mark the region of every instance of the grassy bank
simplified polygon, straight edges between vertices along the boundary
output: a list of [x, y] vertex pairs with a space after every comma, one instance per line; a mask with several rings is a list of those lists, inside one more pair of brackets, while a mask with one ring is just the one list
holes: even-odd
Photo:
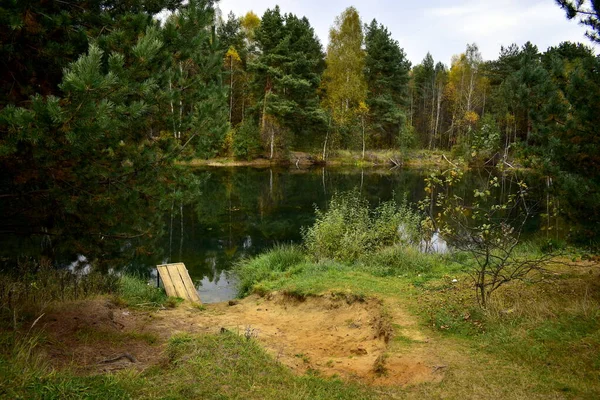
[[[377, 251], [369, 259], [358, 262], [315, 261], [300, 248], [282, 247], [267, 253], [240, 266], [246, 292], [287, 292], [296, 298], [310, 298], [327, 292], [358, 300], [375, 297], [382, 300], [390, 315], [393, 331], [387, 352], [389, 358], [431, 346], [441, 363], [435, 367], [444, 372], [443, 380], [407, 386], [371, 386], [358, 382], [325, 377], [317, 370], [298, 376], [263, 350], [254, 338], [226, 330], [219, 334], [169, 333], [167, 339], [154, 335], [115, 331], [83, 330], [77, 338], [91, 346], [142, 343], [160, 356], [154, 364], [140, 369], [124, 369], [106, 373], [92, 373], [80, 370], [76, 359], [61, 368], [53, 367], [48, 349], [59, 345], [39, 321], [32, 329], [30, 320], [15, 332], [5, 328], [0, 335], [0, 398], [149, 398], [172, 399], [195, 398], [229, 399], [233, 398], [330, 399], [409, 398], [560, 398], [593, 399], [599, 395], [600, 350], [597, 267], [580, 261], [578, 268], [555, 267], [552, 279], [537, 285], [521, 284], [508, 286], [485, 313], [475, 306], [472, 288], [461, 270], [461, 264], [449, 256], [430, 256], [400, 248]], [[158, 300], [155, 293], [145, 292], [144, 283], [129, 281], [118, 298], [135, 306]], [[398, 324], [394, 313], [399, 308], [407, 310], [417, 318], [421, 339], [406, 334], [404, 325]], [[405, 261], [391, 265], [386, 261], [391, 253]], [[143, 315], [155, 315], [153, 309], [146, 309]], [[63, 313], [67, 303], [55, 305]]]
[[379, 150], [367, 151], [363, 159], [361, 151], [339, 150], [331, 154], [324, 162], [321, 153], [297, 152], [291, 152], [286, 156], [271, 160], [264, 158], [260, 158], [252, 160], [237, 160], [231, 157], [221, 157], [210, 159], [194, 159], [183, 164], [193, 166], [204, 166], [225, 167], [248, 166], [260, 168], [265, 168], [271, 166], [288, 166], [307, 167], [315, 165], [368, 167], [390, 167], [403, 166], [421, 168], [443, 165], [446, 161], [442, 159], [443, 151], [411, 150], [401, 152], [392, 150]]
[[[498, 292], [494, 302], [485, 311], [477, 306], [473, 287], [461, 264], [451, 256], [424, 255], [410, 248], [389, 248], [375, 253], [370, 258], [351, 263], [328, 261], [314, 262], [298, 248], [278, 248], [239, 267], [244, 291], [264, 294], [277, 291], [300, 297], [314, 296], [326, 293], [338, 293], [359, 298], [376, 297], [390, 304], [400, 304], [418, 317], [421, 329], [441, 343], [452, 370], [439, 386], [428, 386], [408, 391], [445, 398], [597, 398], [600, 394], [600, 272], [597, 265], [580, 261], [577, 267], [554, 266], [544, 281], [536, 284], [516, 283], [508, 285]], [[402, 327], [395, 326], [395, 339], [410, 346], [411, 340], [402, 337]]]
[[[269, 356], [253, 341], [232, 333], [226, 332], [219, 335], [174, 335], [160, 350], [166, 355], [161, 363], [144, 371], [124, 370], [109, 374], [85, 376], [67, 368], [59, 371], [52, 370], [44, 361], [43, 357], [32, 356], [34, 347], [45, 339], [40, 336], [33, 336], [24, 340], [5, 334], [1, 336], [3, 352], [0, 373], [2, 380], [0, 387], [0, 396], [4, 398], [43, 399], [93, 398], [102, 399], [125, 399], [129, 398], [146, 399], [177, 399], [192, 398], [215, 399], [247, 398], [252, 399], [278, 398], [285, 399], [321, 399], [368, 398], [372, 397], [365, 387], [310, 375], [297, 376]], [[7, 347], [13, 347], [13, 352], [6, 353]]]
[[[473, 281], [470, 275], [474, 261], [469, 253], [424, 254], [417, 249], [410, 228], [417, 217], [405, 205], [370, 212], [361, 201], [352, 196], [334, 199], [327, 212], [318, 214], [316, 224], [304, 232], [304, 244], [300, 247], [281, 247], [243, 263], [238, 267], [241, 294], [282, 292], [299, 299], [331, 293], [359, 299], [380, 298], [390, 310], [403, 309], [417, 317], [421, 335], [406, 335], [402, 315], [391, 315], [393, 344], [386, 353], [390, 357], [398, 356], [428, 343], [434, 352], [443, 357], [447, 371], [441, 383], [421, 385], [402, 392], [403, 396], [446, 398], [598, 398], [600, 394], [600, 269], [597, 263], [582, 260], [572, 249], [570, 258], [556, 258], [541, 275], [520, 281], [510, 281], [496, 291], [485, 309], [478, 305]], [[534, 259], [542, 253], [540, 244], [534, 242], [520, 244], [516, 252], [521, 258]], [[393, 229], [386, 227], [389, 221], [391, 227], [404, 226], [402, 241]]]
[[[124, 329], [116, 315], [135, 315], [145, 327], [155, 319], [161, 321], [157, 311], [180, 306], [180, 299], [168, 298], [163, 291], [150, 286], [143, 280], [129, 276], [122, 276], [113, 281], [112, 289], [103, 295], [99, 292], [91, 293], [83, 298], [47, 301], [42, 304], [31, 301], [20, 308], [28, 313], [21, 313], [15, 325], [3, 323], [0, 328], [0, 398], [23, 399], [130, 399], [176, 399], [193, 398], [220, 399], [241, 398], [322, 399], [373, 398], [374, 394], [366, 385], [321, 377], [317, 372], [299, 376], [266, 353], [253, 338], [224, 330], [219, 334], [201, 334], [179, 333], [159, 327], [156, 333]], [[76, 352], [64, 359], [74, 347], [81, 349], [126, 348], [146, 348], [154, 362], [136, 368], [110, 369], [100, 374], [96, 368], [85, 367]], [[193, 312], [200, 316], [204, 311], [204, 307], [192, 307]], [[59, 317], [58, 327], [52, 324]], [[103, 315], [107, 309], [109, 318]]]
[[[280, 246], [254, 258], [242, 261], [237, 267], [240, 295], [248, 298], [226, 304], [195, 307], [170, 298], [142, 280], [126, 276], [97, 277], [84, 284], [90, 288], [82, 301], [68, 285], [55, 287], [57, 277], [27, 278], [28, 287], [45, 288], [56, 297], [36, 303], [40, 293], [31, 289], [21, 303], [16, 319], [5, 311], [0, 332], [0, 398], [72, 398], [351, 399], [424, 398], [471, 399], [594, 399], [600, 397], [600, 269], [597, 262], [587, 261], [573, 250], [568, 258], [556, 259], [538, 279], [510, 282], [498, 289], [484, 310], [478, 304], [469, 271], [473, 261], [467, 253], [430, 254], [419, 251], [419, 216], [406, 204], [384, 203], [373, 209], [354, 193], [334, 197], [327, 211], [318, 211], [316, 224], [304, 230], [302, 246]], [[517, 254], [532, 258], [542, 251], [537, 243], [521, 243]], [[141, 360], [112, 365], [112, 357], [134, 349]], [[13, 277], [5, 287], [22, 288], [23, 280]]]

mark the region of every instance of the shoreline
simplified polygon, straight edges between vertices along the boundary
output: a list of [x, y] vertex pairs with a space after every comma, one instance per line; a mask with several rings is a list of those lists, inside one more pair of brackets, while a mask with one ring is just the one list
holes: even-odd
[[438, 167], [448, 163], [443, 159], [447, 152], [437, 151], [433, 152], [420, 150], [411, 152], [406, 156], [389, 151], [372, 151], [366, 152], [364, 160], [360, 151], [341, 151], [324, 161], [313, 153], [301, 152], [290, 152], [286, 158], [269, 159], [261, 158], [250, 160], [236, 160], [230, 157], [219, 157], [207, 159], [193, 159], [189, 161], [182, 161], [178, 164], [195, 167], [205, 166], [212, 167], [250, 167], [259, 168], [296, 166], [298, 168], [308, 168], [317, 166], [338, 167], [384, 168], [399, 168], [403, 167], [418, 168]]

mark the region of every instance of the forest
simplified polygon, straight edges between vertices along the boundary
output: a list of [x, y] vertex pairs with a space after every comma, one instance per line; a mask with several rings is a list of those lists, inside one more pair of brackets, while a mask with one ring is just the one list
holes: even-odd
[[[533, 43], [503, 46], [497, 60], [483, 61], [476, 44], [467, 44], [464, 52], [453, 57], [451, 65], [436, 62], [429, 53], [419, 65], [412, 65], [389, 29], [376, 21], [364, 22], [353, 6], [343, 11], [332, 24], [327, 49], [323, 48], [308, 19], [284, 12], [277, 5], [260, 15], [216, 17], [217, 5], [210, 1], [193, 1], [183, 7], [178, 1], [86, 2], [83, 6], [73, 2], [10, 2], [3, 9], [2, 56], [0, 111], [0, 155], [3, 209], [11, 218], [2, 230], [31, 234], [43, 228], [61, 235], [70, 229], [108, 235], [130, 235], [118, 224], [127, 223], [137, 235], [145, 231], [133, 221], [80, 218], [92, 209], [110, 212], [110, 204], [141, 198], [151, 210], [157, 183], [184, 181], [184, 174], [170, 167], [176, 160], [228, 156], [240, 159], [284, 159], [290, 150], [313, 152], [317, 160], [325, 161], [339, 149], [356, 150], [365, 158], [365, 150], [392, 150], [400, 152], [410, 149], [447, 150], [473, 164], [518, 163], [553, 178], [556, 191], [565, 194], [572, 217], [586, 228], [581, 232], [588, 243], [598, 220], [600, 155], [597, 131], [600, 89], [599, 60], [590, 45], [598, 42], [597, 14], [585, 11], [579, 3], [559, 2], [571, 18], [581, 18], [590, 26], [590, 44], [562, 42], [542, 53]], [[164, 8], [175, 11], [162, 23], [153, 15]], [[49, 210], [62, 210], [48, 221]]]
[[[262, 14], [223, 15], [215, 0], [7, 0], [0, 4], [0, 368], [0, 397], [15, 398], [597, 398], [600, 394], [600, 269], [600, 54], [600, 1], [547, 0], [569, 20], [588, 29], [581, 42], [561, 41], [543, 50], [534, 43], [504, 44], [494, 59], [485, 60], [475, 38], [446, 64], [429, 54], [414, 65], [389, 26], [361, 19], [360, 7], [348, 6], [332, 21], [325, 46], [306, 16], [291, 14], [275, 3]], [[199, 293], [209, 285], [229, 295], [214, 304], [191, 304], [165, 294], [154, 266], [185, 261]]]

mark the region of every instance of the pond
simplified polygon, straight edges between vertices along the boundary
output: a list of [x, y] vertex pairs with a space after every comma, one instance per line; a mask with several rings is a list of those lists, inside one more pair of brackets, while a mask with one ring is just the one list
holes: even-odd
[[[324, 168], [300, 169], [294, 168], [207, 167], [193, 169], [202, 182], [200, 191], [184, 202], [164, 204], [157, 219], [160, 226], [151, 225], [152, 235], [129, 240], [117, 240], [110, 244], [108, 239], [91, 237], [74, 245], [66, 239], [60, 242], [58, 237], [39, 235], [26, 238], [9, 235], [0, 236], [0, 260], [8, 261], [23, 258], [38, 259], [42, 255], [53, 259], [57, 265], [85, 272], [88, 258], [100, 263], [105, 260], [104, 270], [114, 269], [149, 277], [156, 283], [156, 264], [173, 262], [184, 262], [197, 286], [202, 300], [207, 303], [227, 300], [236, 296], [236, 283], [232, 268], [240, 259], [258, 254], [278, 244], [300, 243], [302, 228], [312, 225], [315, 220], [315, 207], [326, 209], [328, 202], [335, 193], [356, 189], [374, 206], [391, 199], [401, 202], [405, 200], [413, 205], [424, 198], [426, 171], [415, 169], [396, 169]], [[489, 179], [489, 170], [471, 170], [466, 173], [458, 189], [467, 196]], [[530, 177], [532, 198], [545, 199], [543, 179]], [[110, 209], [114, 218], [136, 211], [136, 205], [125, 205], [124, 210]], [[544, 222], [537, 217], [529, 221], [527, 232], [537, 232]], [[149, 218], [141, 205], [138, 212], [140, 218]]]
[[[229, 272], [241, 258], [253, 256], [279, 244], [301, 242], [301, 228], [310, 226], [315, 221], [315, 207], [325, 209], [333, 193], [356, 189], [374, 205], [392, 199], [400, 202], [405, 199], [412, 204], [424, 198], [424, 183], [425, 171], [408, 169], [394, 171], [371, 169], [344, 169], [318, 168], [306, 170], [288, 169], [221, 168], [197, 169], [197, 174], [205, 174], [205, 184], [201, 195], [191, 204], [173, 205], [172, 210], [166, 217], [168, 234], [162, 239], [163, 257], [162, 262], [184, 262], [193, 280], [199, 283], [198, 288], [202, 300], [208, 303], [232, 299], [236, 295], [235, 276]], [[489, 176], [486, 171], [471, 171], [464, 178], [464, 190], [470, 191]], [[536, 230], [536, 221], [532, 221], [529, 230]]]

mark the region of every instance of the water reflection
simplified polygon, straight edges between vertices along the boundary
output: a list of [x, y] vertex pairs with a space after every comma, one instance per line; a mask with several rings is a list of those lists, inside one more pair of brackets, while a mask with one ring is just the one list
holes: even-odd
[[422, 252], [429, 253], [443, 254], [448, 252], [448, 246], [446, 241], [442, 237], [439, 233], [439, 231], [435, 231], [432, 236], [429, 240], [422, 239], [419, 247]]
[[197, 288], [200, 297], [204, 303], [211, 303], [220, 302], [235, 298], [237, 294], [237, 281], [234, 275], [221, 270], [221, 273], [212, 280], [206, 277], [199, 281]]
[[277, 244], [301, 242], [301, 227], [311, 226], [315, 218], [315, 206], [325, 210], [329, 200], [334, 193], [362, 187], [362, 193], [374, 204], [394, 198], [400, 201], [405, 197], [410, 201], [420, 200], [422, 193], [422, 176], [420, 171], [404, 171], [400, 173], [390, 173], [372, 170], [317, 169], [311, 170], [297, 170], [237, 168], [233, 169], [198, 169], [199, 174], [209, 172], [202, 194], [191, 204], [180, 206], [174, 204], [165, 219], [169, 230], [165, 238], [163, 247], [170, 256], [168, 262], [184, 262], [194, 282], [202, 282], [202, 300], [208, 302], [235, 294], [235, 288], [230, 288], [231, 275], [223, 282], [224, 272], [229, 271], [237, 260], [255, 255]]
[[[214, 168], [198, 168], [194, 173], [205, 178], [201, 190], [191, 202], [175, 200], [166, 205], [160, 223], [153, 225], [151, 237], [141, 237], [117, 242], [118, 246], [108, 246], [108, 240], [100, 240], [100, 256], [92, 257], [86, 248], [71, 249], [63, 254], [60, 248], [53, 248], [56, 258], [65, 266], [71, 264], [78, 254], [85, 254], [93, 264], [108, 254], [111, 258], [110, 266], [150, 278], [158, 264], [184, 262], [200, 291], [202, 300], [206, 302], [225, 300], [235, 295], [235, 280], [228, 272], [241, 258], [254, 256], [279, 243], [298, 243], [301, 239], [301, 228], [311, 226], [315, 219], [315, 206], [323, 210], [334, 193], [357, 189], [375, 206], [392, 198], [401, 203], [405, 198], [411, 204], [424, 198], [424, 171], [416, 170], [333, 169], [321, 167], [311, 170], [292, 169]], [[41, 242], [29, 242], [8, 237], [0, 242], [0, 257], [17, 257], [23, 254], [35, 254], [40, 251]], [[469, 170], [459, 188], [454, 189], [457, 195], [468, 196], [490, 176]], [[446, 252], [447, 245], [436, 232], [430, 241], [421, 244], [426, 251]], [[528, 223], [530, 231], [539, 229], [539, 219], [532, 218]], [[70, 268], [84, 268], [88, 260], [78, 259]], [[401, 227], [398, 234], [403, 235]], [[93, 243], [98, 246], [98, 239]]]
[[79, 254], [74, 261], [69, 264], [66, 268], [72, 273], [80, 275], [85, 275], [89, 274], [91, 270], [91, 266], [87, 259], [84, 255]]

